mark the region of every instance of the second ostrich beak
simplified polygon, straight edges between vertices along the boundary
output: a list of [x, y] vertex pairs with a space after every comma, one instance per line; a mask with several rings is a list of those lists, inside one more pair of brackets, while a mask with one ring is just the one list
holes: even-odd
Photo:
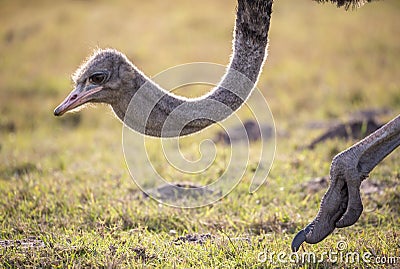
[[78, 86], [78, 87], [73, 90], [67, 97], [54, 111], [54, 115], [57, 116], [61, 116], [65, 113], [86, 103], [92, 101], [93, 97], [94, 94], [102, 90], [104, 88], [100, 86], [98, 86], [92, 87], [88, 89], [84, 88]]

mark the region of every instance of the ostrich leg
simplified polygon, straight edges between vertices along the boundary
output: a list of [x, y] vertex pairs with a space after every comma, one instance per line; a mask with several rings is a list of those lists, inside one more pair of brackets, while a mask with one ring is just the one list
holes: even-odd
[[397, 147], [400, 145], [400, 114], [388, 123], [361, 141], [335, 156], [331, 164], [330, 173], [331, 183], [321, 202], [320, 209], [315, 219], [295, 236], [292, 243], [292, 250], [296, 252], [304, 241], [312, 244], [320, 242], [331, 233], [336, 228], [340, 228], [352, 225], [357, 221], [363, 211], [363, 207], [360, 194], [360, 186], [362, 181], [367, 178], [372, 169]]

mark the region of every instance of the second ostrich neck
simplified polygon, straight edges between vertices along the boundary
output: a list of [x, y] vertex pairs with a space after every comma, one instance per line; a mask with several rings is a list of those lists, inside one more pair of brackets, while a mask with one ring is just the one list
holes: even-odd
[[254, 1], [244, 0], [239, 0], [238, 4], [233, 47], [233, 55], [225, 75], [217, 87], [204, 97], [193, 99], [189, 99], [173, 95], [162, 89], [134, 67], [136, 88], [141, 88], [136, 92], [132, 91], [128, 94], [130, 98], [124, 98], [111, 106], [120, 119], [129, 127], [143, 134], [159, 137], [172, 137], [194, 133], [199, 131], [218, 121], [225, 119], [240, 107], [249, 96], [257, 81], [264, 61], [266, 57], [266, 49], [268, 41], [268, 34], [272, 4], [273, 1], [258, 0]]

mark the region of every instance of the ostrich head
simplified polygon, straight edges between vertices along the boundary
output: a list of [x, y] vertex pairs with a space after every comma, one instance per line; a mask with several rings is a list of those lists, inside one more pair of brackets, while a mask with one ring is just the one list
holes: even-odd
[[93, 55], [78, 68], [72, 77], [74, 82], [74, 89], [67, 97], [54, 111], [54, 115], [60, 116], [67, 112], [79, 107], [87, 103], [106, 103], [112, 105], [122, 100], [126, 95], [126, 91], [134, 91], [138, 89], [138, 80], [137, 71], [127, 58], [121, 53], [113, 49], [97, 50]]

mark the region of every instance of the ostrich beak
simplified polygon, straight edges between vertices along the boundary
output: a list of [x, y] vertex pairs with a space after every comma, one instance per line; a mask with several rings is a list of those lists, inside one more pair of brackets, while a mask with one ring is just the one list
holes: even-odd
[[54, 115], [57, 116], [61, 116], [65, 113], [75, 108], [92, 100], [92, 95], [102, 90], [102, 87], [99, 86], [86, 90], [78, 86], [77, 88], [70, 93], [67, 97], [54, 111]]

